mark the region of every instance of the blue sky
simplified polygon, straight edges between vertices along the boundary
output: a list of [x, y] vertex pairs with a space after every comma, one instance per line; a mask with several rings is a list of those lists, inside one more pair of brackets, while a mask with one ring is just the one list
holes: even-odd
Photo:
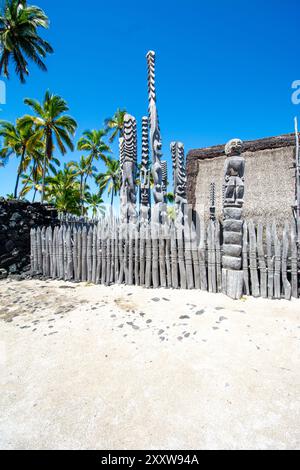
[[[230, 138], [254, 139], [293, 131], [293, 117], [299, 113], [300, 107], [291, 103], [291, 83], [300, 78], [299, 61], [299, 23], [300, 3], [295, 0], [250, 1], [224, 0], [207, 1], [195, 0], [153, 0], [148, 2], [134, 0], [107, 2], [96, 0], [83, 1], [75, 0], [31, 0], [46, 11], [51, 21], [51, 27], [43, 36], [49, 40], [56, 52], [47, 59], [48, 73], [41, 72], [31, 64], [31, 74], [25, 86], [12, 77], [7, 83], [7, 105], [1, 105], [0, 119], [13, 120], [28, 111], [23, 103], [23, 97], [42, 98], [46, 88], [64, 97], [70, 106], [70, 113], [79, 123], [76, 140], [85, 129], [101, 128], [105, 118], [113, 114], [117, 107], [124, 107], [140, 121], [142, 116], [147, 114], [147, 76], [145, 55], [149, 49], [155, 50], [157, 55], [156, 71], [158, 107], [163, 143], [164, 158], [170, 160], [169, 143], [174, 140], [183, 141], [186, 150], [223, 143]], [[5, 168], [0, 170], [1, 180], [0, 194], [5, 195], [13, 191], [17, 165], [13, 159]], [[79, 153], [67, 154], [62, 161], [78, 158]]]

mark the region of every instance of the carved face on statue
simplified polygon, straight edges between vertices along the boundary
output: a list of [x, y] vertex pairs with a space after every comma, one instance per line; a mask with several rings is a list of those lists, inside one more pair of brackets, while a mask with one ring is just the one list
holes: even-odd
[[150, 170], [148, 169], [142, 168], [140, 174], [141, 188], [144, 189], [150, 189]]
[[232, 139], [226, 144], [225, 148], [225, 152], [226, 156], [230, 157], [231, 156], [238, 156], [242, 153], [243, 149], [243, 141], [235, 138], [236, 139]]

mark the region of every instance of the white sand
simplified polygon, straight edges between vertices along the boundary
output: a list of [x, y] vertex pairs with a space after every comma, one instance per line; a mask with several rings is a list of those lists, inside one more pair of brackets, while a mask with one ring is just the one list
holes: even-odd
[[79, 285], [53, 281], [29, 281], [19, 282], [0, 281], [0, 447], [6, 449], [231, 449], [300, 449], [300, 301], [273, 301], [249, 298], [244, 301], [232, 301], [226, 297], [197, 291], [149, 290], [134, 287], [116, 286], [111, 287]]

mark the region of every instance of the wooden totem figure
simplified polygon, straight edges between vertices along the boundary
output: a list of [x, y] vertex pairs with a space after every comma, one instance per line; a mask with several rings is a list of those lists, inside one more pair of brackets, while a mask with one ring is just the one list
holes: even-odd
[[123, 170], [124, 156], [124, 137], [120, 137], [119, 140], [119, 153], [120, 169], [121, 175]]
[[155, 52], [150, 51], [147, 53], [148, 75], [149, 120], [150, 122], [150, 138], [152, 153], [152, 172], [154, 185], [153, 192], [154, 201], [155, 205], [154, 216], [157, 222], [159, 221], [161, 205], [164, 199], [162, 188], [162, 173], [161, 158], [162, 154], [161, 150], [162, 146], [160, 130], [157, 110], [156, 101], [155, 76]]
[[124, 141], [124, 137], [120, 137], [119, 140], [119, 150], [120, 172], [120, 178], [121, 182], [120, 193], [120, 220], [122, 224], [127, 223], [127, 194], [126, 187], [122, 185], [123, 181], [123, 174], [124, 154], [124, 150], [125, 146]]
[[137, 142], [136, 121], [134, 117], [128, 114], [124, 115], [124, 141], [122, 145], [121, 162], [122, 172], [121, 199], [121, 221], [123, 224], [129, 222], [136, 222], [137, 218], [136, 205], [136, 182], [137, 154]]
[[232, 139], [226, 144], [225, 149], [226, 158], [224, 170], [224, 190], [223, 209], [224, 221], [222, 271], [222, 292], [235, 299], [239, 299], [242, 295], [243, 291], [242, 250], [243, 229], [242, 210], [244, 200], [244, 184], [245, 160], [242, 155], [243, 149], [243, 142], [238, 139]]
[[149, 221], [150, 203], [150, 180], [149, 157], [149, 145], [148, 122], [148, 118], [143, 116], [142, 121], [142, 154], [140, 176], [140, 220], [141, 224], [145, 224]]
[[210, 220], [215, 221], [216, 219], [215, 215], [216, 213], [216, 209], [215, 202], [216, 200], [215, 195], [216, 191], [215, 182], [211, 182], [210, 185]]
[[[295, 189], [295, 213], [296, 225], [298, 233], [298, 244], [300, 244], [300, 189], [300, 147], [298, 127], [298, 121], [296, 116], [294, 120], [295, 128], [295, 182], [296, 180]], [[299, 227], [298, 229], [298, 225], [299, 223]]]
[[164, 201], [166, 196], [167, 190], [168, 180], [167, 173], [168, 169], [167, 168], [167, 161], [161, 161], [162, 173], [162, 190], [164, 199]]
[[164, 225], [165, 224], [167, 220], [167, 194], [168, 178], [168, 174], [167, 161], [162, 160], [164, 161], [161, 161], [162, 175], [162, 186], [163, 202], [161, 205], [161, 221]]
[[185, 162], [184, 147], [181, 142], [172, 142], [170, 146], [172, 158], [173, 168], [173, 176], [174, 192], [176, 211], [176, 224], [182, 225], [184, 223], [185, 205], [187, 204], [186, 187], [186, 173]]

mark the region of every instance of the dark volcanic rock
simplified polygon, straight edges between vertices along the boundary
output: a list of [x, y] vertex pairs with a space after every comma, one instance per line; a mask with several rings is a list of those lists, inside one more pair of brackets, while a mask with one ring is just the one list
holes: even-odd
[[2, 268], [0, 268], [0, 279], [4, 279], [6, 278], [8, 274], [6, 270]]
[[0, 279], [6, 277], [8, 273], [14, 275], [19, 274], [29, 269], [30, 263], [30, 229], [33, 227], [54, 225], [58, 224], [57, 211], [51, 207], [37, 203], [31, 204], [24, 201], [0, 199]]

